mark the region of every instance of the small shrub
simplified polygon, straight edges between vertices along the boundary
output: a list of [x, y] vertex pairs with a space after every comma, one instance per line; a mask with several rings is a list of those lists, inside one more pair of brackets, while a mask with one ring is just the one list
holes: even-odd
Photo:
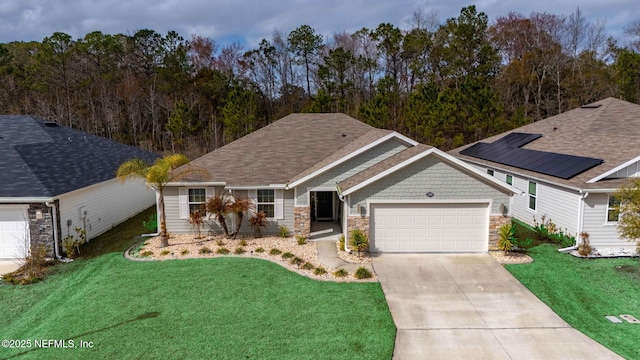
[[300, 235], [296, 236], [296, 237], [298, 245], [304, 245], [308, 243], [307, 237]]
[[536, 234], [537, 239], [544, 242], [549, 242], [559, 244], [563, 247], [567, 247], [574, 246], [576, 243], [575, 237], [568, 234], [559, 229], [555, 223], [550, 219], [546, 220], [546, 216], [543, 215], [541, 218], [541, 223], [538, 223], [534, 216], [534, 230]]
[[344, 268], [343, 270], [342, 268], [337, 270], [333, 273], [334, 276], [339, 277], [345, 277], [349, 274], [348, 273]]
[[303, 269], [307, 270], [311, 270], [315, 268], [316, 267], [312, 264], [308, 262], [305, 262], [302, 266]]
[[284, 225], [281, 225], [279, 228], [279, 237], [280, 237], [284, 238], [289, 237], [290, 232], [289, 231], [288, 227]]
[[291, 264], [300, 266], [304, 261], [304, 260], [298, 257], [293, 257], [290, 262]]
[[194, 210], [189, 216], [189, 222], [196, 230], [196, 239], [201, 239], [202, 235], [201, 230], [204, 223], [204, 218], [205, 212], [204, 212], [200, 210]]
[[199, 254], [208, 254], [212, 253], [212, 250], [209, 248], [205, 246], [205, 247], [200, 248], [199, 250]]
[[276, 248], [273, 248], [270, 250], [270, 254], [273, 255], [278, 255], [282, 253], [282, 251]]
[[185, 255], [189, 254], [189, 250], [185, 249], [181, 249], [180, 252], [180, 254], [184, 256]]
[[578, 253], [582, 256], [587, 256], [592, 253], [592, 248], [590, 245], [590, 241], [589, 239], [590, 235], [585, 231], [584, 231], [580, 233], [582, 240], [582, 241], [578, 247]]
[[227, 244], [221, 239], [217, 239], [216, 241], [216, 245], [220, 246], [224, 246]]
[[216, 251], [217, 254], [225, 255], [230, 253], [230, 250], [226, 248], [222, 247], [223, 248], [218, 248]]
[[360, 267], [356, 270], [355, 275], [355, 277], [358, 279], [367, 279], [372, 277], [372, 273], [366, 268], [364, 267]]
[[234, 254], [239, 255], [243, 254], [244, 252], [245, 254], [245, 251], [243, 247], [236, 247], [234, 251]]
[[289, 252], [286, 252], [281, 255], [283, 259], [286, 259], [293, 258], [295, 255]]
[[171, 253], [169, 250], [163, 250], [160, 252], [160, 256], [165, 256]]
[[154, 252], [150, 251], [146, 250], [148, 251], [144, 251], [140, 253], [140, 256], [145, 257], [153, 256], [154, 254]]
[[261, 247], [257, 247], [259, 248], [255, 249], [255, 252], [258, 253], [262, 253], [266, 250], [265, 249]]
[[504, 224], [499, 230], [499, 236], [497, 245], [500, 250], [504, 251], [505, 254], [512, 250], [514, 245], [513, 244], [514, 232], [512, 224]]
[[355, 229], [350, 232], [350, 245], [358, 252], [359, 256], [361, 252], [366, 250], [368, 247], [368, 240], [367, 236], [362, 230], [358, 229]]
[[249, 222], [251, 226], [254, 230], [254, 235], [257, 239], [262, 237], [262, 232], [261, 228], [266, 226], [268, 222], [267, 219], [266, 214], [262, 211], [258, 211], [254, 216], [249, 219]]
[[339, 247], [340, 251], [345, 251], [345, 238], [344, 234], [341, 234], [339, 238]]
[[142, 224], [145, 229], [148, 233], [153, 233], [157, 231], [157, 224], [158, 226], [157, 217], [157, 213], [152, 213], [154, 214], [150, 215], [147, 221], [143, 221]]
[[323, 275], [327, 273], [326, 269], [325, 269], [322, 267], [316, 267], [313, 273], [316, 275]]
[[243, 239], [239, 242], [239, 245], [244, 247], [245, 246], [247, 245], [247, 241]]

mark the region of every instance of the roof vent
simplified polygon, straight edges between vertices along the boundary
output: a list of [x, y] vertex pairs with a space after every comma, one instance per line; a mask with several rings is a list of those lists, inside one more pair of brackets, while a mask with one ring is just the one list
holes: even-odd
[[55, 122], [47, 121], [49, 122], [44, 122], [44, 125], [50, 127], [59, 127], [59, 125]]
[[581, 106], [582, 109], [593, 109], [598, 108], [602, 106], [601, 104], [589, 104]]

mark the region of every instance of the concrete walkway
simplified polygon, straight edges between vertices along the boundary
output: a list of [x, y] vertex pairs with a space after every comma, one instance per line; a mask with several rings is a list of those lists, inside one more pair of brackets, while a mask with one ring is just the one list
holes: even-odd
[[318, 255], [319, 261], [329, 267], [337, 269], [343, 268], [350, 273], [354, 273], [359, 267], [364, 267], [371, 271], [373, 270], [371, 264], [356, 264], [346, 262], [338, 257], [336, 243], [342, 233], [338, 222], [313, 222], [311, 228], [312, 230], [309, 239], [317, 243]]
[[384, 291], [397, 331], [393, 359], [611, 359], [622, 359], [617, 355], [571, 327], [487, 254], [452, 255], [448, 254], [383, 254], [373, 258], [373, 266]]

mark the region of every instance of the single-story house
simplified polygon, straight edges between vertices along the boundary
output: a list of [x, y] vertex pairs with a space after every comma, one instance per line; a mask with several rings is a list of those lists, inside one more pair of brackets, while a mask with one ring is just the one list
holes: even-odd
[[[374, 128], [344, 114], [292, 114], [193, 161], [191, 165], [207, 169], [212, 176], [206, 181], [186, 180], [168, 185], [164, 190], [168, 233], [187, 233], [195, 231], [188, 221], [191, 212], [216, 193], [231, 196], [244, 196], [253, 200], [258, 210], [266, 213], [270, 223], [263, 233], [277, 233], [280, 226], [285, 226], [296, 235], [308, 237], [318, 221], [333, 221], [339, 223], [345, 236], [352, 229], [361, 229], [369, 235], [371, 252], [482, 252], [488, 250], [490, 238], [495, 241], [495, 229], [509, 219], [509, 202], [516, 189], [464, 162], [435, 148], [421, 144], [396, 132]], [[251, 233], [251, 228], [245, 224], [243, 230]]]
[[31, 245], [37, 243], [47, 246], [56, 257], [62, 255], [61, 239], [69, 235], [77, 236], [75, 227], [86, 230], [87, 238], [91, 239], [155, 203], [155, 193], [146, 187], [143, 181], [133, 181], [122, 184], [115, 176], [120, 163], [133, 158], [141, 158], [151, 163], [157, 158], [155, 154], [31, 116], [0, 116], [0, 258], [23, 258], [28, 255]]
[[453, 150], [449, 153], [498, 179], [522, 191], [524, 195], [512, 197], [510, 213], [514, 217], [533, 226], [535, 220], [540, 224], [543, 216], [557, 225], [559, 229], [574, 236], [580, 242], [580, 233], [585, 232], [589, 234], [591, 245], [600, 248], [631, 247], [635, 245], [620, 238], [617, 232], [618, 215], [614, 209], [616, 200], [610, 195], [631, 177], [637, 177], [640, 173], [640, 105], [613, 98], [608, 98], [566, 112]]

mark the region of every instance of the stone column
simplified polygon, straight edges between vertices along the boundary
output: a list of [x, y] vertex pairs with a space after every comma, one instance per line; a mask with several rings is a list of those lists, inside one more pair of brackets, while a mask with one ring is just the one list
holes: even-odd
[[511, 217], [509, 216], [495, 215], [491, 215], [489, 223], [489, 232], [488, 251], [494, 251], [499, 250], [497, 243], [499, 239], [499, 230], [502, 226], [511, 222]]
[[310, 207], [294, 207], [294, 235], [299, 236], [310, 237], [311, 221], [311, 214]]

